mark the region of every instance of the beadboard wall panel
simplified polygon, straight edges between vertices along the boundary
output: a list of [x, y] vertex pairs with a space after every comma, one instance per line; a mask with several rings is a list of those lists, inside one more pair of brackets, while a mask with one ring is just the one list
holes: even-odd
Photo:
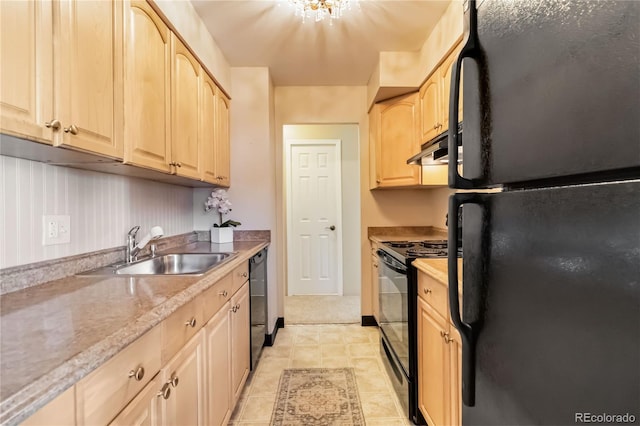
[[[140, 179], [56, 166], [0, 155], [0, 269], [8, 267], [125, 245], [125, 235], [133, 225], [141, 225], [140, 238], [154, 225], [160, 225], [168, 236], [193, 231], [193, 189]], [[43, 246], [43, 215], [71, 215], [71, 242], [67, 244]]]

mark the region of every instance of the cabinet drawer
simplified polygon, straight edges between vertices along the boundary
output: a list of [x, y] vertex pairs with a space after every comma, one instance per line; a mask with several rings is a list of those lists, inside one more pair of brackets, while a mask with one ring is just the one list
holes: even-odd
[[250, 263], [246, 262], [234, 269], [232, 273], [233, 279], [233, 283], [232, 294], [238, 291], [242, 286], [249, 278], [249, 264]]
[[169, 360], [185, 345], [188, 340], [192, 338], [203, 325], [203, 319], [202, 298], [198, 297], [180, 308], [162, 323], [162, 361], [163, 365]]
[[419, 271], [418, 276], [418, 295], [421, 297], [444, 318], [448, 319], [449, 317], [447, 288], [445, 284], [440, 282], [424, 272]]
[[228, 274], [211, 287], [204, 292], [202, 297], [203, 305], [203, 323], [207, 323], [212, 316], [230, 299], [232, 295], [233, 281], [232, 274]]
[[[108, 424], [146, 384], [160, 370], [161, 364], [160, 356], [161, 330], [159, 326], [146, 333], [84, 379], [77, 383], [76, 388], [77, 422], [84, 425], [101, 425]], [[139, 375], [138, 379], [134, 376], [137, 371]]]

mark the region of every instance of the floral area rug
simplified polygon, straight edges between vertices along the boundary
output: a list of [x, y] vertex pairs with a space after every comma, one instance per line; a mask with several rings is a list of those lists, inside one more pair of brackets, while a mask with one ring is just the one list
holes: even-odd
[[280, 379], [278, 393], [271, 421], [271, 426], [364, 426], [365, 424], [353, 368], [308, 368], [306, 369], [284, 369]]

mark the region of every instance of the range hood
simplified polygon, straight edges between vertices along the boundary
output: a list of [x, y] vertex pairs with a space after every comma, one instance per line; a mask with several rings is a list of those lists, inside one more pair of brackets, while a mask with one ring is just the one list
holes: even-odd
[[[421, 145], [421, 152], [407, 160], [407, 164], [422, 165], [434, 165], [448, 163], [448, 131], [446, 131]], [[462, 162], [462, 121], [458, 125], [458, 161]]]

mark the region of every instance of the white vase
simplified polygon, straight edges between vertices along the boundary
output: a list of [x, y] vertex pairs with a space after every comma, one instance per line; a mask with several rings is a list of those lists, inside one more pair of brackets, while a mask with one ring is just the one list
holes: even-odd
[[211, 243], [233, 243], [233, 227], [212, 227], [210, 231], [211, 235]]

